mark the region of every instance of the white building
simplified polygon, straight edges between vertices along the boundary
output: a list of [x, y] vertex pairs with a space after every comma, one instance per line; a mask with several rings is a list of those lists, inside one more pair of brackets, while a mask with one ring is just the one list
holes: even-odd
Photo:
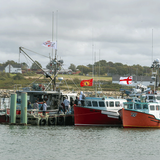
[[5, 68], [5, 72], [8, 73], [22, 73], [21, 65], [12, 65], [8, 64]]

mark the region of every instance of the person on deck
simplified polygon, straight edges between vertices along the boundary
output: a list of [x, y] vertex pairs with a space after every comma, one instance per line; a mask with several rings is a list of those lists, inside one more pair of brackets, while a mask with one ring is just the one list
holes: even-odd
[[43, 115], [45, 115], [46, 114], [47, 106], [46, 102], [44, 100], [43, 103]]
[[71, 113], [73, 113], [73, 109], [74, 101], [72, 97], [71, 96], [70, 101]]
[[79, 98], [76, 96], [76, 98], [74, 102], [74, 104], [78, 105]]
[[34, 109], [39, 109], [39, 105], [37, 101], [38, 100], [36, 100], [33, 106]]
[[27, 109], [32, 109], [31, 102], [29, 100], [28, 103]]
[[[64, 112], [63, 106], [64, 105], [63, 102], [59, 105], [58, 114], [64, 112], [65, 115], [65, 112]], [[62, 105], [63, 104], [63, 105]], [[64, 107], [65, 108], [65, 107]]]
[[61, 103], [62, 109], [65, 115], [65, 106], [63, 102]]
[[67, 98], [66, 96], [63, 102], [65, 106], [65, 111], [68, 112], [69, 112], [69, 105], [70, 103], [68, 99]]
[[84, 106], [84, 102], [85, 96], [82, 90], [80, 93], [79, 99], [81, 103], [82, 106]]

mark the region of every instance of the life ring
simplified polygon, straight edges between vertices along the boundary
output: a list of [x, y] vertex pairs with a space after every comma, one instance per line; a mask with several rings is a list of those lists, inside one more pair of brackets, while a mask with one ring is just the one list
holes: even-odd
[[60, 116], [62, 117], [58, 117], [58, 124], [60, 125], [64, 125], [64, 117]]
[[54, 118], [49, 118], [48, 120], [48, 124], [51, 125], [55, 125], [56, 119]]
[[40, 125], [45, 125], [46, 123], [46, 119], [41, 119], [40, 121]]

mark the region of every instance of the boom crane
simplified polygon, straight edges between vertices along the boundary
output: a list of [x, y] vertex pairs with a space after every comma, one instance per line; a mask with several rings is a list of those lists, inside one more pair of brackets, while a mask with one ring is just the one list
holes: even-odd
[[[43, 68], [35, 61], [23, 49], [26, 49], [24, 47], [19, 47], [19, 53], [21, 53], [21, 50], [32, 62], [35, 63], [45, 74], [47, 79], [49, 77], [52, 80], [53, 80], [52, 77], [47, 72], [43, 70]], [[22, 49], [23, 48], [23, 49]]]

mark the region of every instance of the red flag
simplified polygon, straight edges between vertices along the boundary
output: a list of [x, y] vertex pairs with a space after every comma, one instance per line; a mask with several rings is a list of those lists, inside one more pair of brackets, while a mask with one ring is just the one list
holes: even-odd
[[81, 87], [86, 86], [92, 86], [93, 84], [93, 79], [88, 79], [90, 80], [82, 80], [80, 83]]

